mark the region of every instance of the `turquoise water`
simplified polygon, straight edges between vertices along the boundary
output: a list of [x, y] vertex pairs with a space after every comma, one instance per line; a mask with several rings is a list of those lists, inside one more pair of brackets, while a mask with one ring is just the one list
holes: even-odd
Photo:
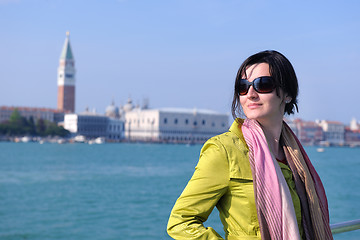
[[[4, 143], [0, 144], [0, 239], [34, 239], [38, 240], [57, 239], [147, 239], [170, 239], [166, 233], [166, 225], [171, 208], [192, 174], [198, 159], [201, 146], [146, 144], [106, 144], [100, 145], [72, 144]], [[331, 223], [356, 219], [360, 219], [359, 201], [360, 161], [360, 148], [326, 148], [324, 153], [318, 153], [313, 146], [306, 149], [325, 186], [329, 202]], [[222, 227], [215, 209], [205, 225], [212, 226], [222, 235]], [[360, 239], [360, 230], [353, 232], [335, 235], [335, 239]]]

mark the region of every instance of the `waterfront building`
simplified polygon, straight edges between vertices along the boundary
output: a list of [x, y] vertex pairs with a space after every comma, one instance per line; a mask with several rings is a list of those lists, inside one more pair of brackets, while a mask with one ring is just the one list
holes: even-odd
[[345, 126], [342, 122], [332, 121], [322, 120], [317, 122], [318, 124], [322, 129], [324, 133], [324, 137], [323, 139], [326, 144], [333, 145], [344, 145], [345, 141]]
[[114, 100], [107, 108], [106, 106], [105, 115], [108, 117], [117, 119], [120, 118], [120, 111], [118, 107], [116, 106], [115, 105]]
[[108, 141], [112, 141], [116, 142], [121, 140], [124, 139], [124, 121], [120, 119], [116, 118], [108, 118], [107, 133], [106, 138]]
[[293, 131], [296, 136], [298, 136], [298, 130], [296, 124], [297, 123], [293, 120], [289, 120], [291, 119], [284, 118], [284, 120], [288, 125], [292, 131]]
[[352, 130], [351, 127], [346, 127], [345, 130], [345, 143], [350, 146], [360, 146], [360, 129], [358, 130]]
[[15, 109], [17, 109], [20, 115], [28, 120], [32, 117], [34, 121], [36, 121], [40, 119], [47, 120], [47, 121], [59, 123], [59, 122], [63, 121], [64, 116], [64, 112], [56, 109], [45, 108], [29, 107], [20, 107], [0, 106], [0, 123], [3, 122], [9, 121], [11, 115]]
[[358, 122], [357, 122], [356, 118], [352, 118], [352, 120], [350, 122], [350, 130], [360, 130], [360, 123]]
[[75, 62], [74, 58], [70, 44], [69, 36], [69, 32], [67, 32], [65, 42], [61, 54], [59, 62], [57, 81], [58, 88], [58, 92], [57, 107], [60, 111], [71, 112], [75, 112], [75, 72], [76, 74], [75, 66]]
[[120, 141], [124, 136], [124, 124], [122, 120], [115, 118], [113, 118], [93, 112], [85, 111], [84, 113], [76, 114], [65, 114], [64, 121], [64, 128], [71, 132], [73, 136], [74, 135], [80, 135], [84, 136], [89, 139], [104, 137], [108, 141]]
[[170, 142], [184, 143], [203, 142], [212, 137], [228, 130], [228, 115], [207, 110], [187, 109], [172, 108], [156, 109], [148, 109], [134, 108], [130, 106], [128, 100], [128, 104], [124, 110], [125, 114], [125, 136], [127, 140], [132, 141]]
[[305, 121], [301, 119], [297, 118], [299, 119], [290, 120], [286, 119], [285, 120], [291, 129], [301, 142], [302, 144], [307, 145], [316, 145], [323, 141], [324, 136], [322, 128], [315, 122], [311, 121]]
[[300, 141], [304, 144], [311, 145], [318, 144], [322, 141], [324, 137], [322, 128], [315, 122], [311, 121], [304, 121], [300, 119], [296, 119], [295, 122], [297, 130], [297, 135]]

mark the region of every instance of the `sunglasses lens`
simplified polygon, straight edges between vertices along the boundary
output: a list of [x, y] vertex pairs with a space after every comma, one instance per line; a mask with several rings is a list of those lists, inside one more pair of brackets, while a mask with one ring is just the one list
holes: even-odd
[[253, 85], [256, 91], [260, 93], [269, 93], [273, 91], [275, 87], [275, 84], [272, 78], [270, 77], [261, 77], [256, 79], [255, 78]]
[[241, 79], [238, 86], [238, 91], [240, 95], [246, 95], [248, 91], [250, 85], [248, 81], [245, 79]]

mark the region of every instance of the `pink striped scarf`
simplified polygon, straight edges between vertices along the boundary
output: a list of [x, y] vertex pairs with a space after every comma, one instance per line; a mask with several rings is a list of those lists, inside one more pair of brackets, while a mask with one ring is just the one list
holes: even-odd
[[[254, 120], [246, 119], [242, 126], [242, 131], [246, 142], [249, 148], [249, 159], [253, 175], [255, 199], [262, 239], [293, 240], [301, 239], [297, 223], [294, 207], [288, 186], [279, 166], [275, 158], [270, 151], [263, 131], [259, 123]], [[304, 177], [304, 171], [308, 182], [304, 182], [310, 211], [316, 211], [310, 214], [312, 223], [305, 223], [305, 232], [307, 232], [306, 224], [312, 225], [314, 236], [309, 239], [332, 239], [331, 232], [329, 226], [327, 204], [325, 193], [319, 177], [310, 162], [305, 152], [302, 148], [296, 137], [287, 126], [285, 122], [284, 125], [282, 135], [291, 159], [286, 160], [293, 161], [298, 167], [299, 175]]]

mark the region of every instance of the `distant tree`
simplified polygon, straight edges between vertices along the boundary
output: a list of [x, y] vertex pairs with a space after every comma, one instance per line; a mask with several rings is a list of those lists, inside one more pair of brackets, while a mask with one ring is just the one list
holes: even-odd
[[45, 133], [45, 135], [56, 136], [66, 137], [66, 136], [70, 134], [70, 132], [62, 127], [63, 126], [57, 126], [55, 123], [51, 122], [47, 122], [46, 126], [47, 126]]
[[70, 135], [70, 131], [69, 131], [65, 129], [63, 128], [65, 127], [59, 126], [58, 127], [56, 136], [57, 135], [62, 137], [66, 137]]
[[20, 114], [20, 113], [17, 108], [15, 108], [10, 116], [9, 123], [13, 125], [17, 125], [20, 126], [21, 124], [22, 118]]
[[54, 123], [48, 123], [46, 127], [45, 135], [55, 136], [56, 135], [58, 126]]
[[16, 107], [10, 116], [9, 121], [7, 125], [8, 125], [7, 131], [7, 135], [22, 135], [26, 133], [25, 126], [27, 125], [27, 121], [26, 118], [22, 117]]
[[45, 136], [46, 127], [45, 122], [43, 119], [39, 119], [38, 121], [37, 119], [36, 126], [36, 131], [37, 135], [41, 136]]
[[30, 116], [29, 120], [28, 121], [27, 132], [31, 135], [36, 135], [36, 127], [34, 121], [33, 116]]
[[12, 113], [9, 120], [0, 124], [0, 134], [2, 135], [17, 136], [15, 135], [48, 136], [59, 136], [64, 137], [68, 136], [70, 132], [62, 127], [56, 125], [56, 123], [41, 119], [38, 119], [35, 124], [32, 116], [28, 119], [22, 117], [16, 108]]
[[3, 123], [1, 123], [0, 126], [0, 135], [5, 135], [7, 131], [7, 126]]
[[9, 123], [8, 133], [11, 135], [18, 135], [22, 133], [22, 118], [18, 110], [15, 108], [11, 115], [10, 114]]

